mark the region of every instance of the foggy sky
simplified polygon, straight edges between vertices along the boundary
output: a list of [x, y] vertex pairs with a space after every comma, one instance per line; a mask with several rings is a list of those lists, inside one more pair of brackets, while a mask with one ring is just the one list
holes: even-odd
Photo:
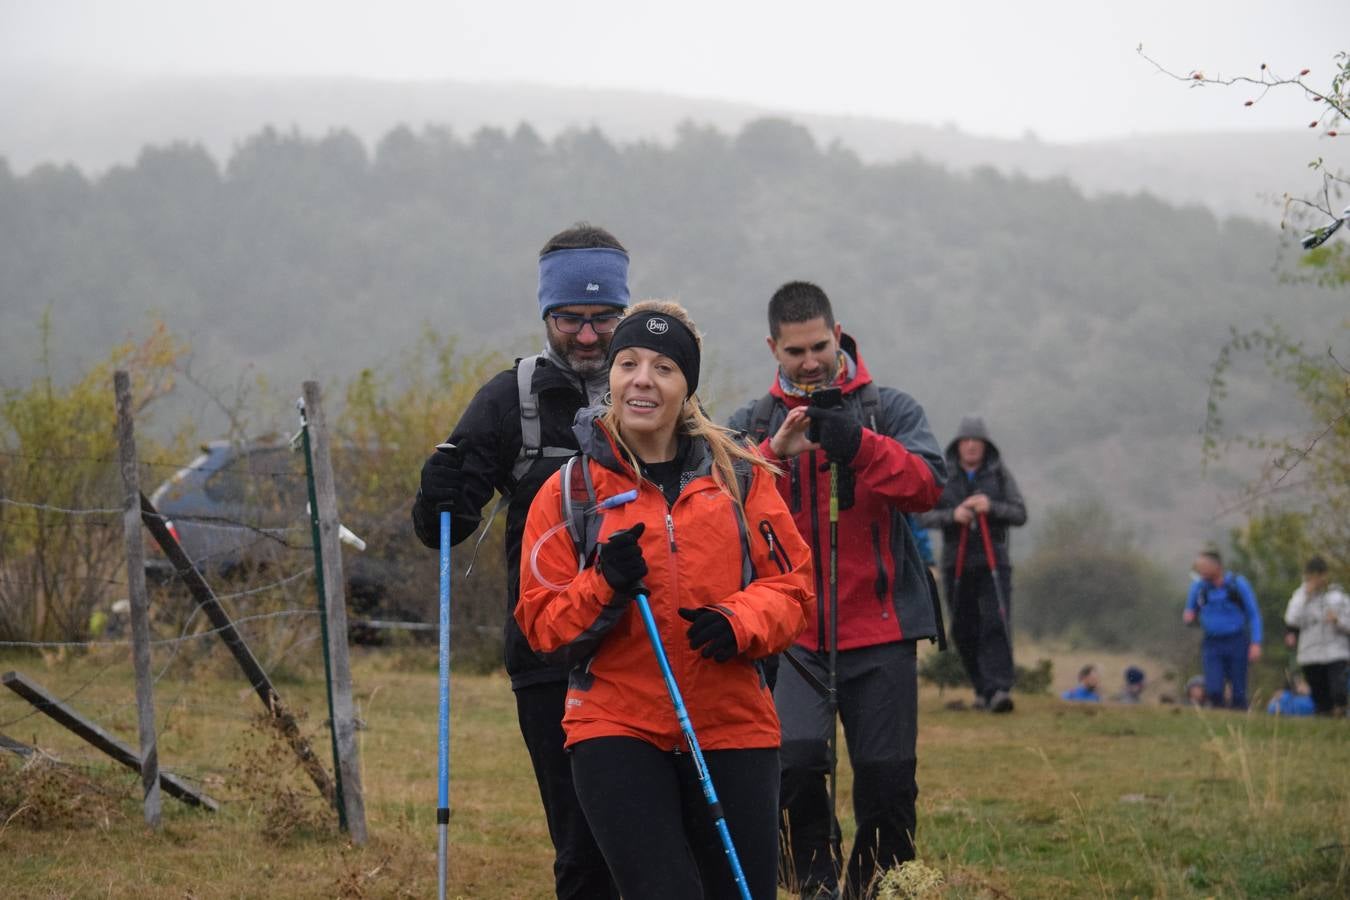
[[95, 77], [102, 71], [136, 74], [352, 75], [389, 80], [452, 80], [632, 89], [748, 102], [782, 110], [867, 115], [928, 124], [953, 124], [967, 132], [1018, 138], [1029, 131], [1046, 140], [1075, 140], [1155, 132], [1299, 127], [1310, 119], [1308, 103], [1291, 92], [1276, 92], [1252, 109], [1241, 106], [1255, 92], [1242, 88], [1191, 90], [1158, 74], [1134, 52], [1136, 45], [1177, 72], [1199, 67], [1208, 74], [1254, 73], [1262, 61], [1283, 73], [1311, 66], [1315, 85], [1329, 82], [1333, 53], [1350, 43], [1350, 1], [1320, 0], [1281, 4], [1251, 0], [1185, 3], [986, 2], [951, 4], [843, 0], [803, 3], [724, 0], [540, 2], [349, 2], [345, 0], [118, 0], [0, 0], [0, 75], [60, 70]]

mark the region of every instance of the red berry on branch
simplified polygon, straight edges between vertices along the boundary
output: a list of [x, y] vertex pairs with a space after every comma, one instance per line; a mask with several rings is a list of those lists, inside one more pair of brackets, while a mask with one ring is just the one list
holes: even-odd
[[1310, 73], [1310, 69], [1306, 68], [1300, 71], [1299, 75], [1300, 77], [1308, 75]]
[[1251, 100], [1247, 100], [1246, 102], [1245, 100], [1244, 106], [1249, 107], [1253, 105], [1255, 101]]

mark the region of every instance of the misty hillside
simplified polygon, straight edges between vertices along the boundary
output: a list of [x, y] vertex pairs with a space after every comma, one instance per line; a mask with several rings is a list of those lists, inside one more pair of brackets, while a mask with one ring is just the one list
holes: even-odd
[[[472, 134], [395, 129], [371, 151], [350, 132], [315, 139], [264, 130], [243, 142], [222, 167], [200, 146], [159, 146], [93, 180], [71, 167], [42, 166], [22, 175], [0, 166], [0, 383], [14, 388], [38, 371], [38, 320], [50, 308], [57, 374], [105, 355], [114, 339], [143, 331], [152, 312], [193, 343], [196, 367], [226, 381], [250, 371], [288, 395], [308, 376], [339, 386], [365, 366], [396, 369], [427, 322], [459, 336], [463, 350], [533, 351], [543, 342], [534, 299], [537, 249], [549, 234], [581, 218], [612, 228], [631, 250], [634, 297], [669, 296], [686, 302], [706, 334], [705, 398], [721, 418], [768, 386], [773, 365], [763, 342], [766, 298], [791, 277], [816, 280], [826, 288], [877, 379], [917, 395], [944, 444], [964, 412], [983, 412], [1026, 492], [1032, 513], [1085, 494], [1100, 494], [1167, 559], [1184, 559], [1199, 540], [1233, 523], [1213, 520], [1219, 491], [1237, 483], [1219, 471], [1201, 477], [1197, 432], [1204, 418], [1207, 372], [1231, 325], [1245, 330], [1274, 318], [1303, 338], [1345, 315], [1344, 295], [1281, 283], [1272, 267], [1279, 238], [1273, 229], [1142, 196], [1087, 197], [1066, 182], [1007, 177], [987, 168], [960, 175], [920, 160], [871, 165], [838, 146], [823, 148], [799, 125], [770, 118], [735, 133], [684, 127], [670, 146], [615, 143], [598, 131], [570, 132], [548, 143], [529, 127]], [[1297, 409], [1241, 368], [1230, 378], [1230, 419], [1251, 428], [1297, 422]]]
[[44, 162], [71, 162], [90, 172], [133, 161], [142, 146], [182, 140], [201, 143], [220, 162], [245, 138], [267, 125], [319, 136], [336, 127], [352, 131], [370, 146], [396, 125], [438, 125], [467, 136], [485, 125], [509, 130], [526, 121], [547, 141], [566, 130], [597, 127], [615, 141], [673, 141], [680, 122], [690, 121], [732, 132], [765, 115], [786, 115], [808, 127], [822, 146], [837, 140], [868, 162], [891, 162], [916, 155], [958, 171], [989, 164], [1003, 172], [1041, 178], [1065, 176], [1089, 193], [1147, 191], [1175, 205], [1200, 203], [1221, 215], [1240, 214], [1273, 224], [1279, 221], [1283, 192], [1307, 190], [1305, 163], [1332, 148], [1301, 132], [1141, 136], [1073, 144], [974, 137], [961, 131], [878, 119], [772, 111], [750, 105], [635, 92], [449, 82], [392, 82], [331, 78], [237, 78], [136, 79], [123, 75], [39, 71], [15, 73], [0, 81], [0, 152], [17, 173]]

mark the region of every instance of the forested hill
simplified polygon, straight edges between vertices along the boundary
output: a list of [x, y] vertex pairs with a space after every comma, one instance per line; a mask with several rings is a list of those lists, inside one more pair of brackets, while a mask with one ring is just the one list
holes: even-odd
[[[464, 349], [533, 350], [541, 341], [534, 296], [536, 251], [549, 234], [581, 218], [607, 226], [630, 247], [634, 296], [674, 296], [688, 305], [707, 334], [709, 397], [720, 417], [768, 385], [771, 361], [763, 344], [766, 298], [784, 280], [807, 277], [826, 287], [878, 381], [903, 387], [922, 400], [943, 443], [964, 411], [984, 412], [1035, 511], [1085, 491], [1099, 492], [1175, 556], [1214, 530], [1215, 488], [1201, 482], [1197, 432], [1204, 418], [1207, 370], [1231, 325], [1248, 329], [1273, 317], [1307, 338], [1344, 313], [1344, 296], [1282, 283], [1273, 270], [1279, 242], [1275, 231], [1144, 196], [1086, 198], [1066, 182], [1009, 178], [984, 169], [960, 176], [920, 161], [871, 166], [837, 145], [822, 149], [799, 125], [762, 119], [732, 135], [688, 125], [671, 145], [616, 145], [597, 132], [569, 132], [546, 144], [529, 127], [461, 136], [395, 129], [371, 149], [347, 132], [320, 139], [263, 131], [241, 144], [222, 167], [198, 146], [148, 147], [133, 166], [115, 168], [92, 182], [75, 169], [41, 166], [21, 176], [0, 167], [0, 381], [13, 388], [36, 372], [39, 315], [51, 308], [57, 372], [105, 354], [112, 342], [146, 327], [147, 311], [159, 314], [195, 347], [197, 365], [227, 372], [250, 365], [283, 390], [308, 376], [343, 382], [364, 365], [393, 366], [426, 323], [460, 334]], [[1229, 419], [1269, 425], [1285, 414], [1280, 402], [1237, 373]]]

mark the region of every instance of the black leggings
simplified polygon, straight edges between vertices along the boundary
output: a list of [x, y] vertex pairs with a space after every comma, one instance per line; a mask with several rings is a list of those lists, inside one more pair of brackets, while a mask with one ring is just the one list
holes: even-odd
[[[572, 769], [577, 795], [596, 839], [623, 896], [643, 900], [695, 900], [739, 897], [730, 868], [689, 754], [664, 751], [644, 741], [622, 736], [581, 741], [572, 748]], [[752, 896], [758, 900], [773, 900], [776, 896], [777, 825], [779, 766], [776, 748], [708, 751], [704, 755]]]

